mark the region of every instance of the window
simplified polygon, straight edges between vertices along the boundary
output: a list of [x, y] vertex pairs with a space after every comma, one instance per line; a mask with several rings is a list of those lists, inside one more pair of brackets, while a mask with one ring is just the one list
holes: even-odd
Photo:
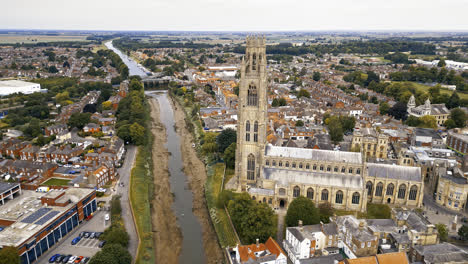
[[331, 166], [327, 166], [327, 172], [330, 172], [331, 170]]
[[342, 204], [343, 200], [343, 193], [341, 190], [337, 192], [336, 195], [335, 203], [340, 204]]
[[343, 167], [341, 169], [341, 173], [345, 173], [346, 169], [347, 168]]
[[250, 122], [248, 121], [246, 121], [246, 130], [245, 139], [246, 141], [250, 141]]
[[353, 168], [349, 168], [348, 173], [351, 174], [353, 173]]
[[292, 164], [292, 168], [296, 168], [296, 163], [294, 161]]
[[358, 174], [358, 176], [361, 172], [360, 168], [357, 168], [356, 170], [356, 174]]
[[268, 200], [268, 204], [272, 204], [272, 199], [270, 197]]
[[269, 166], [270, 165], [270, 161], [268, 160], [266, 160], [266, 165]]
[[367, 242], [367, 247], [371, 247], [371, 242]]
[[324, 170], [324, 166], [322, 165], [320, 165], [320, 171], [323, 171]]
[[314, 172], [317, 168], [317, 165], [315, 163], [313, 166], [313, 167]]
[[296, 198], [300, 196], [300, 188], [297, 186], [295, 186], [293, 190], [293, 197]]
[[406, 186], [405, 184], [401, 184], [399, 187], [398, 192], [398, 198], [400, 199], [404, 199], [406, 194]]
[[418, 188], [416, 185], [413, 185], [410, 189], [409, 196], [409, 200], [416, 200], [416, 199]]
[[279, 161], [278, 166], [280, 167], [284, 166], [283, 165], [282, 161]]
[[[248, 92], [247, 105], [250, 106], [257, 106], [258, 104], [257, 88], [256, 87], [254, 84], [250, 84], [249, 87]], [[253, 70], [255, 70], [254, 68]]]
[[289, 167], [289, 163], [288, 160], [285, 164], [285, 167]]
[[272, 166], [276, 166], [276, 161], [274, 159], [272, 162]]
[[258, 142], [258, 123], [259, 122], [255, 121], [254, 126], [254, 142]]
[[306, 164], [306, 169], [310, 169], [310, 164]]
[[326, 189], [322, 190], [321, 196], [321, 200], [324, 201], [328, 201], [328, 191], [329, 190]]
[[256, 55], [255, 52], [252, 56], [253, 60], [252, 58], [252, 70], [256, 70]]
[[391, 183], [387, 186], [386, 195], [393, 195], [394, 189], [394, 185]]
[[280, 188], [279, 191], [279, 195], [286, 195], [286, 190], [284, 188]]
[[247, 159], [247, 179], [250, 180], [255, 180], [255, 158], [253, 154], [249, 154], [248, 158]]
[[356, 193], [353, 193], [352, 198], [352, 204], [359, 204], [360, 200], [360, 194], [358, 192], [354, 192]]
[[334, 172], [338, 172], [338, 167], [334, 167]]
[[373, 186], [372, 182], [370, 181], [369, 180], [366, 184], [366, 187], [368, 196], [372, 196]]
[[375, 196], [382, 196], [383, 184], [382, 182], [379, 182], [376, 187], [375, 194]]
[[266, 198], [263, 198], [263, 203], [266, 203]]
[[303, 168], [303, 164], [301, 163], [299, 163], [299, 168], [302, 169]]
[[313, 188], [308, 188], [307, 191], [307, 198], [312, 199], [314, 198], [314, 192]]
[[362, 242], [361, 244], [361, 248], [364, 248], [365, 246], [365, 242]]

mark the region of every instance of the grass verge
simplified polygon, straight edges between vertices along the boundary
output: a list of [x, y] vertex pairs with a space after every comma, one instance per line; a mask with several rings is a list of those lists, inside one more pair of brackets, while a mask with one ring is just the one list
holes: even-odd
[[52, 178], [50, 179], [40, 185], [53, 186], [67, 186], [70, 181], [71, 180], [66, 179]]
[[[152, 198], [154, 194], [152, 168], [152, 146], [153, 140], [150, 128], [150, 121], [148, 118], [146, 128], [146, 143], [138, 147], [138, 152], [136, 157], [135, 164], [131, 172], [130, 189], [130, 199], [140, 242], [138, 248], [135, 263], [144, 264], [156, 263], [153, 235], [151, 209]], [[150, 111], [148, 106], [146, 111]]]

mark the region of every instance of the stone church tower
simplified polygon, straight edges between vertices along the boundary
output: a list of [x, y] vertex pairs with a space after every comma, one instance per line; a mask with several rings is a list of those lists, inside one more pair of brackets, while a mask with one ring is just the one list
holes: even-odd
[[246, 38], [246, 53], [242, 60], [240, 72], [241, 77], [239, 87], [239, 92], [236, 160], [235, 167], [238, 181], [238, 191], [245, 191], [247, 185], [256, 186], [261, 185], [261, 179], [263, 159], [266, 141], [267, 117], [267, 82], [265, 37], [257, 36], [250, 36]]

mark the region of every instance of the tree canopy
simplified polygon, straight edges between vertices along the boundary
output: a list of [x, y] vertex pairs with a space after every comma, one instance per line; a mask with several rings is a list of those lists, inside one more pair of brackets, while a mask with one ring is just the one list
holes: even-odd
[[290, 227], [291, 226], [297, 226], [300, 219], [304, 225], [311, 225], [320, 223], [320, 217], [318, 209], [315, 206], [312, 200], [308, 198], [304, 197], [296, 197], [290, 204], [288, 208], [285, 220], [286, 226]]
[[226, 128], [228, 129], [225, 129], [217, 136], [216, 141], [217, 144], [219, 149], [217, 150], [221, 153], [223, 153], [231, 144], [236, 142], [237, 136], [237, 135], [236, 131], [230, 128]]
[[0, 264], [19, 264], [20, 262], [20, 257], [19, 257], [17, 249], [15, 247], [11, 247], [7, 246], [0, 249]]

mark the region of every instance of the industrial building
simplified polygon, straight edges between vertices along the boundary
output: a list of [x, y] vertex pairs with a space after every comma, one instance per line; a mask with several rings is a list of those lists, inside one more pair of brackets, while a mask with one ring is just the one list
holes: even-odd
[[0, 233], [0, 248], [8, 246], [16, 247], [21, 258], [21, 264], [28, 264], [33, 263], [51, 247], [75, 228], [87, 217], [97, 210], [96, 195], [95, 190], [82, 188], [67, 188], [69, 189], [52, 190], [46, 193], [25, 190], [21, 190], [20, 195], [15, 195], [14, 199], [9, 200], [0, 206], [0, 227], [4, 228]]
[[5, 96], [16, 93], [30, 94], [41, 91], [41, 87], [40, 84], [18, 80], [8, 80], [4, 81], [0, 81], [0, 96]]

